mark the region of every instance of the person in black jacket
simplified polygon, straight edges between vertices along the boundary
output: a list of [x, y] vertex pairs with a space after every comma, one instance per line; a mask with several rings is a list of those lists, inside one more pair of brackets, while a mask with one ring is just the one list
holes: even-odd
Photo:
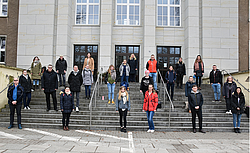
[[21, 124], [21, 115], [22, 99], [24, 91], [23, 87], [20, 84], [19, 86], [19, 82], [18, 78], [14, 78], [14, 85], [9, 86], [7, 94], [8, 102], [10, 110], [10, 124], [8, 128], [9, 129], [11, 129], [13, 126], [15, 110], [16, 109], [17, 114], [17, 118], [18, 128], [21, 129], [22, 129]]
[[192, 114], [192, 118], [193, 132], [196, 133], [196, 121], [195, 123], [196, 118], [196, 114], [198, 115], [199, 123], [199, 132], [204, 133], [205, 133], [202, 129], [202, 112], [203, 98], [202, 94], [198, 91], [196, 90], [198, 89], [197, 85], [193, 85], [192, 90], [189, 96], [188, 95], [188, 100], [191, 110]]
[[186, 71], [185, 64], [182, 60], [182, 58], [179, 58], [179, 60], [176, 64], [176, 69], [175, 67], [176, 73], [177, 79], [176, 77], [177, 88], [179, 88], [179, 84], [180, 84], [180, 88], [182, 89], [183, 81], [183, 76], [186, 75]]
[[[23, 101], [24, 105], [24, 109], [30, 109], [29, 105], [31, 100], [31, 91], [32, 85], [31, 80], [28, 74], [27, 75], [27, 70], [23, 70], [23, 74], [20, 76], [19, 80], [19, 84], [24, 88]], [[28, 97], [28, 99], [26, 102], [26, 98]]]
[[135, 82], [135, 78], [137, 69], [137, 64], [138, 66], [137, 60], [134, 54], [131, 54], [130, 58], [129, 58], [127, 63], [129, 64], [130, 68], [129, 76], [130, 78], [130, 82]]
[[[187, 98], [190, 94], [192, 90], [193, 85], [196, 85], [195, 81], [193, 80], [193, 76], [189, 76], [189, 80], [186, 82], [185, 89], [185, 95]], [[191, 113], [190, 104], [189, 106], [188, 102], [184, 102], [186, 103], [186, 108], [185, 109], [189, 108], [187, 109], [189, 109], [189, 113]]]
[[68, 78], [68, 83], [69, 83], [73, 98], [74, 100], [74, 96], [76, 93], [76, 100], [77, 98], [76, 105], [76, 112], [80, 111], [79, 110], [79, 94], [81, 90], [81, 86], [83, 83], [83, 79], [81, 74], [79, 70], [78, 69], [78, 65], [77, 67], [75, 64], [74, 69], [70, 74]]
[[216, 65], [213, 65], [213, 69], [210, 73], [209, 77], [210, 79], [210, 83], [212, 86], [214, 93], [215, 101], [213, 102], [217, 101], [221, 102], [220, 99], [221, 91], [222, 77], [221, 73], [219, 69], [218, 70]]
[[63, 57], [63, 55], [60, 55], [60, 58], [57, 60], [56, 65], [56, 71], [58, 75], [60, 84], [61, 87], [62, 85], [62, 80], [61, 75], [63, 78], [63, 86], [65, 86], [65, 76], [67, 69], [67, 62]]
[[[65, 90], [62, 90], [60, 93], [60, 105], [61, 111], [63, 115], [62, 123], [63, 125], [63, 130], [69, 130], [68, 126], [69, 124], [69, 119], [72, 111], [74, 111], [74, 99], [73, 95], [72, 95], [69, 87], [65, 87]], [[65, 123], [65, 118], [66, 120], [66, 126]]]
[[153, 79], [153, 78], [149, 76], [150, 72], [151, 71], [147, 70], [145, 72], [145, 76], [141, 79], [140, 92], [144, 94], [143, 95], [145, 98], [145, 94], [148, 89], [149, 84], [154, 84]]
[[173, 100], [174, 90], [174, 85], [176, 78], [176, 74], [173, 68], [173, 66], [170, 66], [169, 69], [170, 70], [166, 72], [165, 78], [167, 82], [167, 89], [169, 94], [170, 92], [170, 86], [171, 88], [171, 100]]
[[225, 97], [226, 103], [226, 107], [227, 109], [226, 114], [232, 114], [231, 109], [232, 109], [231, 104], [232, 97], [232, 93], [236, 90], [237, 86], [235, 82], [234, 82], [232, 77], [230, 75], [227, 79], [227, 80], [224, 84], [222, 92], [224, 99]]
[[48, 112], [50, 109], [50, 95], [52, 95], [53, 102], [54, 108], [54, 110], [58, 111], [57, 106], [56, 91], [58, 88], [58, 83], [57, 76], [56, 72], [52, 69], [52, 65], [50, 65], [52, 64], [48, 65], [48, 69], [43, 73], [42, 79], [41, 83], [42, 81], [42, 91], [43, 89], [46, 96], [47, 110]]
[[[232, 96], [232, 104], [231, 102], [232, 106], [233, 120], [234, 129], [235, 133], [241, 133], [240, 130], [240, 123], [242, 114], [244, 111], [245, 101], [244, 94], [242, 92], [240, 87], [237, 87], [235, 91]], [[237, 121], [237, 126], [236, 123], [236, 119]]]

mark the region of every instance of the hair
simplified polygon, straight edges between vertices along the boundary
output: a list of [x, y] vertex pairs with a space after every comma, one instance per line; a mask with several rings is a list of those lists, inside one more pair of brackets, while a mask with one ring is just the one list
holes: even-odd
[[71, 89], [70, 88], [69, 86], [65, 86], [65, 90], [67, 88]]
[[150, 74], [150, 72], [151, 71], [147, 70], [146, 69], [145, 74], [148, 73]]
[[149, 84], [148, 87], [151, 85], [153, 87], [152, 92], [154, 95], [156, 92], [154, 88], [154, 85], [153, 84]]
[[216, 67], [218, 66], [214, 64], [213, 66], [217, 66]]
[[40, 60], [39, 57], [37, 56], [36, 55], [33, 59], [33, 63], [35, 60], [35, 58], [38, 58], [38, 60]]
[[151, 54], [151, 56], [156, 56], [153, 54]]
[[197, 85], [193, 85], [192, 88], [197, 87]]
[[136, 60], [137, 59], [135, 55], [133, 54], [131, 54], [129, 59], [132, 60], [132, 55], [134, 55], [134, 60]]
[[200, 58], [200, 62], [203, 63], [201, 56], [202, 55], [197, 55], [195, 62], [196, 64], [199, 56]]
[[226, 82], [228, 82], [230, 77], [232, 78], [232, 82], [233, 81], [233, 77], [232, 76], [228, 76]]
[[26, 71], [27, 73], [27, 70], [25, 68], [22, 72]]
[[169, 70], [171, 66], [172, 66], [173, 69], [173, 72], [174, 70], [175, 72], [174, 67], [173, 65], [171, 65], [169, 66]]
[[86, 55], [86, 58], [88, 58], [87, 54], [88, 55], [89, 53], [91, 58], [91, 53], [89, 51]]
[[74, 65], [74, 67], [78, 67], [78, 65]]
[[[238, 96], [243, 94], [242, 91], [240, 87], [237, 87], [235, 90], [234, 94], [239, 95]], [[237, 89], [240, 89], [240, 93], [239, 94], [237, 93]]]
[[178, 58], [181, 59], [182, 59], [182, 57]]
[[109, 67], [108, 72], [111, 76], [111, 67], [113, 67], [115, 69], [114, 65], [111, 64]]
[[129, 100], [128, 93], [126, 90], [127, 89], [123, 86], [121, 86], [119, 90], [119, 93], [118, 100], [121, 100], [121, 90], [124, 89], [126, 94], [127, 100], [128, 101]]
[[193, 76], [189, 76], [189, 78], [193, 78]]
[[52, 64], [49, 64], [48, 67], [51, 67], [49, 66], [53, 67]]

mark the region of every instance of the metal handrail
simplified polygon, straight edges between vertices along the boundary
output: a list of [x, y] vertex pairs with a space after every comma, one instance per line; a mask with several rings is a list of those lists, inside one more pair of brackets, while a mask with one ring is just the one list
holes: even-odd
[[[228, 72], [224, 69], [220, 71], [223, 72], [223, 71], [227, 73], [227, 74], [233, 78], [233, 80], [234, 80], [243, 87], [246, 91], [250, 92], [249, 89], [248, 89], [237, 80], [239, 79], [236, 79]], [[224, 80], [224, 72], [223, 74], [223, 82]]]
[[2, 94], [8, 87], [14, 83], [14, 81], [13, 81], [5, 87], [1, 92], [0, 90], [0, 94]]

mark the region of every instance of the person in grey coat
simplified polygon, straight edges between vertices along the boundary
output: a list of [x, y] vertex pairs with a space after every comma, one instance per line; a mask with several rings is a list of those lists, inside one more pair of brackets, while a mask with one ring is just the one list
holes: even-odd
[[[127, 91], [126, 92], [126, 88], [123, 86], [121, 86], [118, 95], [117, 93], [116, 103], [115, 101], [116, 105], [116, 112], [118, 112], [119, 110], [120, 120], [121, 132], [125, 132], [126, 134], [126, 123], [127, 125], [126, 120], [127, 112], [130, 111], [131, 107], [130, 106], [130, 98]], [[124, 128], [122, 125], [122, 116], [124, 119]]]
[[83, 84], [84, 86], [85, 84], [85, 91], [86, 99], [90, 99], [91, 90], [91, 86], [93, 83], [93, 77], [92, 72], [89, 68], [89, 65], [86, 65], [86, 66], [82, 72]]
[[[119, 69], [121, 80], [121, 85], [119, 86], [122, 86], [124, 79], [124, 77], [128, 85], [129, 74], [130, 72], [130, 66], [128, 65], [126, 60], [125, 59], [121, 65], [120, 65]], [[129, 88], [128, 89], [129, 91]]]

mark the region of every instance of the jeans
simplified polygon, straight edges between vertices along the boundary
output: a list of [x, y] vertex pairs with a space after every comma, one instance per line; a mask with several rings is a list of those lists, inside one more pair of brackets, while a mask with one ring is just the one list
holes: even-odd
[[119, 86], [122, 86], [122, 82], [124, 81], [124, 77], [128, 85], [129, 85], [128, 81], [129, 77], [130, 76], [126, 76], [122, 75], [121, 78], [121, 85]]
[[114, 93], [115, 87], [115, 83], [112, 84], [108, 83], [107, 82], [108, 92], [108, 97], [110, 101], [111, 99], [111, 94], [112, 96], [112, 100], [114, 100]]
[[[33, 85], [40, 85], [39, 84], [39, 80], [38, 79], [34, 79], [33, 81]], [[38, 84], [36, 84], [36, 83], [37, 83]]]
[[[24, 92], [23, 95], [23, 99], [24, 107], [25, 107], [29, 106], [31, 99], [31, 92], [26, 92], [28, 93]], [[28, 97], [28, 99], [26, 102], [26, 97]]]
[[214, 93], [215, 100], [220, 100], [220, 96], [221, 90], [220, 92], [221, 88], [221, 84], [217, 83], [213, 83], [212, 86]]
[[124, 128], [126, 128], [126, 123], [127, 125], [126, 119], [127, 113], [127, 109], [124, 111], [121, 110], [123, 109], [119, 109], [120, 121], [120, 125], [122, 128], [122, 116], [124, 119]]
[[226, 102], [226, 106], [227, 110], [228, 111], [232, 109], [231, 104], [231, 98], [225, 98]]
[[146, 111], [148, 121], [149, 129], [150, 130], [154, 130], [155, 129], [154, 126], [153, 119], [154, 111]]
[[157, 77], [157, 73], [150, 73], [149, 76], [153, 78], [154, 85], [154, 89], [157, 90], [157, 83], [156, 79]]
[[[174, 88], [174, 83], [169, 84], [171, 83], [167, 83], [167, 88], [169, 95], [170, 93], [171, 100], [173, 100]], [[171, 88], [171, 94], [170, 91], [170, 86]]]
[[[234, 128], [240, 128], [240, 123], [242, 114], [234, 114], [233, 112], [233, 124]], [[237, 120], [237, 126], [236, 123], [236, 118]]]
[[193, 129], [197, 128], [196, 127], [196, 114], [197, 114], [199, 121], [199, 129], [202, 130], [202, 112], [201, 108], [198, 110], [194, 109], [196, 108], [191, 108], [192, 117], [192, 121]]
[[76, 99], [77, 99], [76, 103], [76, 107], [79, 107], [79, 92], [72, 92], [72, 96], [74, 100], [74, 96], [76, 93]]
[[66, 120], [66, 126], [70, 125], [69, 124], [69, 120], [71, 113], [62, 113], [63, 115], [62, 123], [64, 127], [65, 125], [65, 118]]
[[91, 93], [91, 85], [85, 85], [85, 93], [86, 97], [90, 97]]
[[60, 85], [61, 87], [62, 85], [62, 80], [61, 75], [62, 75], [63, 79], [63, 85], [65, 85], [65, 74], [60, 74], [58, 74]]
[[129, 74], [130, 80], [130, 82], [135, 82], [135, 78], [136, 74]]
[[48, 92], [44, 93], [46, 94], [46, 97], [47, 109], [50, 110], [50, 95], [52, 95], [53, 102], [54, 108], [54, 110], [57, 110], [57, 102], [56, 95], [56, 91], [52, 92]]
[[14, 119], [15, 110], [16, 108], [17, 118], [17, 123], [20, 124], [21, 124], [21, 109], [22, 105], [21, 104], [15, 105], [10, 104], [9, 106], [10, 110], [10, 125], [13, 125]]

